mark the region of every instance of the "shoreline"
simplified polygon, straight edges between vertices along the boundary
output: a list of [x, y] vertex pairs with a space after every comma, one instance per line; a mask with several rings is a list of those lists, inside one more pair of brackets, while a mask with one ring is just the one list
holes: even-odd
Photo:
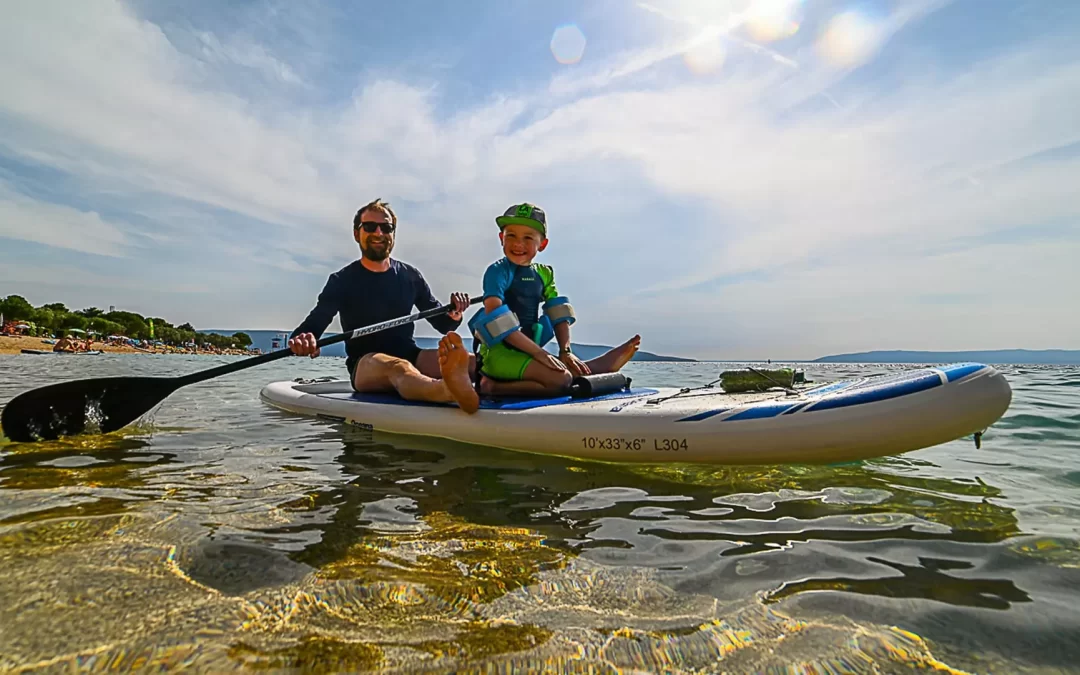
[[[221, 351], [201, 350], [197, 351], [172, 347], [161, 347], [148, 349], [136, 348], [129, 345], [120, 346], [107, 344], [100, 342], [94, 342], [90, 349], [110, 353], [158, 355], [171, 355], [176, 354], [185, 355], [208, 354], [242, 356], [254, 355], [257, 353], [238, 350], [227, 350]], [[43, 342], [44, 338], [27, 336], [0, 336], [0, 354], [6, 355], [11, 354], [21, 355], [21, 350], [26, 349], [43, 350], [48, 351], [52, 349], [52, 345]]]

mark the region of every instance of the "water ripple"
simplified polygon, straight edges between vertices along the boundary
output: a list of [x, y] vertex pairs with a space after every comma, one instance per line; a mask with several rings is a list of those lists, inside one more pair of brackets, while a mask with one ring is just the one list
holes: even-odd
[[[703, 467], [599, 464], [465, 446], [435, 439], [394, 437], [288, 415], [259, 404], [257, 390], [265, 381], [341, 373], [340, 359], [304, 360], [249, 371], [179, 391], [145, 421], [120, 433], [89, 439], [0, 446], [0, 660], [0, 669], [186, 668], [207, 671], [262, 669], [311, 672], [381, 668], [403, 671], [725, 670], [731, 672], [890, 672], [923, 669], [993, 672], [1078, 671], [1080, 652], [1080, 369], [1004, 366], [1014, 390], [1013, 406], [976, 450], [969, 438], [898, 457], [834, 466]], [[103, 356], [53, 371], [40, 360], [8, 358], [0, 403], [25, 386], [84, 376], [191, 372], [218, 359]], [[636, 382], [656, 386], [710, 381], [724, 364], [633, 364], [628, 369]], [[801, 364], [815, 380], [898, 371], [906, 366]]]

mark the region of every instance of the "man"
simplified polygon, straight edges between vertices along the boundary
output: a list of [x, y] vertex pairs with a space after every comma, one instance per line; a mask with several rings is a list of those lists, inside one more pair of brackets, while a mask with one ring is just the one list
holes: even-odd
[[[397, 216], [386, 202], [377, 199], [359, 209], [353, 220], [353, 235], [361, 250], [361, 258], [330, 276], [319, 296], [316, 306], [290, 336], [288, 346], [295, 355], [319, 356], [316, 343], [336, 314], [340, 314], [343, 332], [411, 314], [413, 307], [424, 310], [440, 306], [422, 275], [415, 267], [390, 257], [395, 243]], [[456, 402], [468, 413], [474, 413], [480, 404], [471, 379], [476, 364], [454, 331], [461, 324], [462, 314], [469, 306], [469, 296], [463, 293], [452, 293], [450, 300], [455, 308], [447, 314], [428, 318], [429, 323], [443, 335], [437, 351], [420, 349], [413, 336], [414, 323], [399, 326], [346, 342], [347, 366], [354, 389], [360, 392], [395, 391], [405, 399], [438, 402]]]
[[78, 344], [69, 337], [68, 336], [65, 331], [58, 331], [58, 339], [53, 348], [53, 352], [78, 352]]

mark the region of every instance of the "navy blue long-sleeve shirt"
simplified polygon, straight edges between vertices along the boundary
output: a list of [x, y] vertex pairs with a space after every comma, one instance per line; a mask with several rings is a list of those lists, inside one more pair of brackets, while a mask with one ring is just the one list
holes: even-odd
[[[330, 275], [314, 307], [305, 319], [292, 333], [290, 337], [309, 332], [319, 339], [336, 314], [340, 314], [342, 329], [348, 331], [411, 314], [414, 306], [422, 311], [441, 305], [418, 269], [406, 263], [391, 258], [389, 271], [372, 273], [358, 260]], [[414, 322], [346, 341], [347, 360], [346, 365], [351, 375], [357, 362], [367, 353], [379, 352], [413, 361], [419, 350], [414, 338]], [[462, 323], [444, 314], [426, 319], [439, 332], [445, 334], [454, 330]]]

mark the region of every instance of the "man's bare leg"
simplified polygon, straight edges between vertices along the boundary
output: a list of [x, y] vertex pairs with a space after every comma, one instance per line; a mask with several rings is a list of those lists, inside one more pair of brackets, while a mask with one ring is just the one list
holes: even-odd
[[459, 334], [452, 332], [447, 334], [439, 341], [438, 356], [442, 382], [462, 410], [470, 414], [475, 413], [479, 407], [479, 397], [473, 386], [469, 373], [469, 352], [465, 349]]
[[[440, 367], [439, 352], [437, 349], [422, 349], [418, 355], [415, 362], [416, 369], [424, 375], [433, 379], [442, 379], [442, 375]], [[475, 354], [469, 352], [468, 357], [469, 361], [468, 366], [468, 372], [470, 378], [474, 377], [476, 360]]]
[[454, 398], [442, 380], [431, 378], [423, 374], [407, 360], [379, 353], [370, 353], [361, 358], [354, 371], [353, 386], [359, 392], [380, 392], [395, 391], [405, 399], [435, 402], [454, 402]]

